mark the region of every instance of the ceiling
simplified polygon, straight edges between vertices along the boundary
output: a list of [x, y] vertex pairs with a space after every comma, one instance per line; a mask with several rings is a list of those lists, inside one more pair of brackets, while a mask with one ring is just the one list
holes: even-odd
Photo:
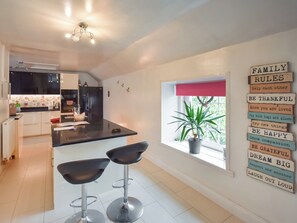
[[[88, 72], [98, 79], [104, 79], [168, 62], [272, 34], [292, 29], [297, 28], [297, 0], [176, 0], [25, 0], [0, 0], [0, 41], [9, 46], [11, 51], [10, 62], [12, 67], [18, 66], [21, 62], [38, 65], [56, 65], [58, 70], [64, 70]], [[76, 43], [63, 37], [67, 33], [72, 32], [76, 25], [82, 21], [87, 22], [91, 31], [94, 33], [96, 44], [92, 45], [85, 37]]]

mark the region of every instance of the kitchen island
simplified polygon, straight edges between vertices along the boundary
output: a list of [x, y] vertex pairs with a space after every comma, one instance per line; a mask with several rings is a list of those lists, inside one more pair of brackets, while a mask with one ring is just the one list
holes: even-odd
[[[62, 163], [78, 160], [98, 158], [106, 158], [106, 152], [114, 148], [121, 146], [126, 145], [128, 136], [136, 135], [137, 133], [107, 120], [103, 119], [99, 121], [91, 122], [88, 124], [77, 125], [68, 130], [57, 130], [57, 125], [52, 125], [52, 142], [53, 152], [52, 156], [53, 160], [52, 164], [53, 168], [53, 184], [54, 204], [55, 208], [59, 205], [65, 205], [80, 196], [80, 185], [73, 185], [67, 182], [64, 179], [57, 170], [57, 166]], [[99, 183], [89, 183], [87, 186], [89, 192], [88, 194], [97, 196], [102, 193], [112, 190], [112, 183], [117, 180], [123, 178], [123, 166], [110, 162], [102, 176], [96, 181]]]

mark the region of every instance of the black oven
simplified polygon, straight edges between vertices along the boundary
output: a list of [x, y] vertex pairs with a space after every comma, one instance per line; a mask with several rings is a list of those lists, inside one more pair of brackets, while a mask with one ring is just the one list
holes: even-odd
[[73, 110], [78, 104], [78, 90], [61, 90], [61, 113], [66, 113], [73, 112]]

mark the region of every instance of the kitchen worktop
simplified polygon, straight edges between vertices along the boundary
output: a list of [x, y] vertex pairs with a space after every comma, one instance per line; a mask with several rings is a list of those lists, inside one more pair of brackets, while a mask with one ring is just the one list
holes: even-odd
[[60, 109], [58, 108], [54, 109], [50, 109], [47, 107], [21, 107], [21, 112], [33, 112], [48, 111], [60, 111]]
[[[123, 127], [117, 124], [104, 119], [97, 121], [93, 121], [88, 124], [74, 126], [74, 129], [56, 131], [55, 128], [59, 126], [55, 125], [52, 125], [52, 143], [53, 147], [57, 147], [61, 146], [87, 142], [113, 138], [129, 136], [138, 134], [136, 132], [131, 130]], [[112, 131], [116, 129], [121, 131]]]
[[19, 120], [22, 116], [23, 118], [23, 114], [17, 113], [15, 114], [17, 115], [10, 115], [10, 118], [14, 118], [15, 120]]

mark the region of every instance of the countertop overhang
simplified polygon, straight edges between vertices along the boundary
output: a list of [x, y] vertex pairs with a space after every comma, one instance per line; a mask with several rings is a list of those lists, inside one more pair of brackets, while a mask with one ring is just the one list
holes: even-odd
[[[80, 125], [75, 126], [74, 129], [66, 130], [55, 131], [54, 129], [58, 125], [52, 125], [52, 146], [55, 147], [80, 143], [94, 141], [114, 138], [119, 137], [132, 136], [138, 134], [135, 131], [128, 129], [117, 124], [104, 119], [90, 122], [90, 124]], [[114, 129], [120, 129], [120, 131], [113, 132]]]

